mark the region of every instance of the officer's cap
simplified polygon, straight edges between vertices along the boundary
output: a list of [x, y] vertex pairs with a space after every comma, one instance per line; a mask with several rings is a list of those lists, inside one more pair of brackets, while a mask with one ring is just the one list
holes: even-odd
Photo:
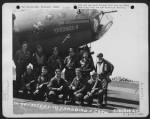
[[102, 58], [103, 57], [103, 53], [99, 53], [97, 56], [97, 57], [101, 57]]

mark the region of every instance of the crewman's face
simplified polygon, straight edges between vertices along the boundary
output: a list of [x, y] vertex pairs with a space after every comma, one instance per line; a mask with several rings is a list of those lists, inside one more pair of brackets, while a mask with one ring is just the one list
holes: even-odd
[[31, 75], [30, 74], [32, 73], [32, 69], [31, 68], [27, 68], [27, 74]]
[[74, 56], [74, 51], [70, 51], [69, 54], [70, 56]]
[[61, 78], [61, 72], [60, 71], [56, 71], [56, 77]]
[[76, 71], [76, 75], [77, 77], [81, 77], [81, 72], [80, 71]]
[[25, 52], [27, 50], [28, 46], [29, 45], [25, 43], [22, 45], [22, 48]]
[[96, 80], [97, 76], [95, 73], [94, 75], [92, 75], [93, 80]]
[[103, 60], [103, 57], [98, 57], [98, 60], [101, 61]]
[[43, 50], [42, 47], [38, 47], [37, 50], [39, 53], [42, 53]]
[[58, 55], [59, 51], [58, 53], [58, 49], [54, 49], [53, 52], [54, 55]]
[[46, 70], [48, 69], [42, 69], [42, 75], [46, 75], [48, 71]]
[[88, 53], [84, 53], [83, 56], [84, 59], [88, 59]]
[[81, 56], [84, 52], [84, 50], [82, 48], [80, 51]]

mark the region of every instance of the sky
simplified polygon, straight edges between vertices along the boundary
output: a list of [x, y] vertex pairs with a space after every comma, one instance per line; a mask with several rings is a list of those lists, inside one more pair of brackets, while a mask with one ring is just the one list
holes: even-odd
[[119, 12], [110, 14], [113, 18], [113, 24], [111, 28], [106, 33], [102, 38], [97, 41], [96, 41], [91, 44], [92, 48], [92, 49], [95, 53], [93, 56], [94, 62], [96, 62], [96, 57], [97, 53], [101, 52], [104, 54], [104, 58], [114, 64], [115, 68], [112, 77], [118, 76], [125, 77], [131, 80], [135, 80], [138, 81], [143, 80], [147, 80], [148, 78], [148, 9], [146, 5], [144, 4], [137, 4], [134, 9], [122, 9], [117, 11]]

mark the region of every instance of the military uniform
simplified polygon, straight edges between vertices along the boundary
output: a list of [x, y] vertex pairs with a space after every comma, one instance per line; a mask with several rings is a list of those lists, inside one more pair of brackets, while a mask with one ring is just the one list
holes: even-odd
[[48, 90], [48, 100], [52, 101], [56, 101], [58, 98], [61, 99], [66, 99], [67, 93], [66, 94], [67, 89], [66, 91], [67, 87], [67, 82], [63, 79], [62, 78], [58, 79], [56, 78], [58, 77], [53, 77], [49, 82], [47, 86]]
[[82, 101], [82, 99], [86, 92], [85, 93], [86, 83], [82, 77], [80, 79], [77, 77], [75, 77], [69, 87], [69, 91], [68, 89], [69, 93], [68, 93], [70, 98], [71, 98], [72, 101], [79, 100], [77, 101]]
[[20, 88], [21, 84], [21, 77], [25, 71], [26, 70], [26, 66], [28, 65], [31, 60], [31, 55], [30, 51], [26, 50], [28, 51], [24, 52], [23, 51], [22, 49], [17, 51], [14, 59], [16, 66], [16, 91], [20, 90], [21, 86]]
[[84, 97], [84, 101], [87, 101], [90, 105], [93, 101], [93, 98], [97, 98], [98, 99], [98, 103], [101, 104], [102, 104], [103, 100], [104, 90], [104, 84], [105, 86], [104, 82], [99, 79], [93, 80], [94, 79], [90, 79], [88, 82], [86, 89], [88, 89], [85, 91], [87, 91], [86, 95]]
[[108, 61], [104, 59], [103, 58], [102, 62], [99, 62], [99, 60], [96, 64], [96, 70], [98, 74], [105, 77], [106, 76], [110, 76], [112, 73], [114, 69], [114, 66]]
[[[96, 64], [96, 71], [99, 76], [99, 78], [104, 80], [105, 81], [104, 94], [104, 103], [107, 104], [107, 95], [108, 83], [111, 81], [109, 77], [112, 73], [114, 69], [113, 63], [112, 65], [109, 61], [108, 61], [103, 58], [101, 62], [99, 60]], [[100, 53], [96, 56], [99, 57], [103, 57], [103, 55], [104, 54]]]
[[88, 80], [90, 77], [90, 73], [93, 69], [94, 71], [94, 65], [91, 59], [89, 58], [86, 60], [83, 59], [83, 57], [80, 61], [80, 64], [83, 77]]
[[53, 55], [49, 57], [48, 60], [47, 64], [50, 75], [50, 78], [54, 77], [55, 73], [55, 71], [57, 68], [62, 69], [63, 65], [61, 59], [61, 57]]
[[43, 76], [41, 75], [39, 76], [36, 83], [36, 90], [34, 91], [34, 95], [35, 99], [37, 99], [44, 100], [46, 96], [47, 89], [47, 85], [49, 81], [49, 75], [47, 74]]
[[42, 65], [43, 67], [46, 63], [46, 57], [43, 53], [41, 54], [40, 54], [36, 52], [36, 53], [33, 54], [32, 59], [32, 63], [34, 67], [34, 73], [37, 75], [39, 75], [41, 72]]
[[22, 88], [24, 97], [32, 96], [35, 89], [35, 77], [33, 73], [30, 74], [30, 75], [25, 72], [22, 77]]
[[67, 56], [64, 61], [65, 69], [66, 69], [65, 74], [65, 80], [67, 80], [70, 84], [75, 76], [75, 68], [78, 67], [78, 58], [77, 60], [76, 56], [72, 56], [71, 58], [71, 56]]

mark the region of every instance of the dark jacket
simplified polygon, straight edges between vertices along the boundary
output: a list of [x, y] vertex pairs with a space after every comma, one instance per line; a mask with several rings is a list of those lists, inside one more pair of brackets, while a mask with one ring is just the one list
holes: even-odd
[[89, 81], [88, 79], [87, 88], [86, 86], [87, 92], [90, 91], [91, 93], [91, 90], [93, 94], [94, 93], [100, 90], [105, 90], [107, 83], [103, 80], [98, 79], [94, 80], [90, 79]]
[[61, 58], [62, 57], [52, 55], [52, 56], [49, 57], [48, 60], [47, 64], [50, 70], [55, 71], [57, 68], [62, 69], [63, 65]]
[[85, 83], [83, 79], [79, 79], [78, 81], [77, 77], [75, 77], [70, 85], [70, 87], [75, 87], [75, 91], [79, 93], [82, 92], [84, 92], [86, 87]]
[[35, 88], [35, 77], [33, 73], [29, 75], [25, 72], [22, 76], [22, 81], [21, 79], [22, 85], [22, 89], [25, 89], [30, 88], [32, 90], [36, 89]]
[[68, 70], [73, 70], [78, 67], [79, 63], [78, 65], [78, 58], [77, 60], [76, 56], [70, 57], [71, 56], [67, 56], [64, 61], [64, 67]]
[[27, 84], [32, 82], [35, 81], [35, 76], [33, 74], [29, 75], [25, 72], [22, 76], [22, 81], [23, 79], [24, 84]]
[[41, 54], [41, 55], [36, 52], [36, 53], [33, 54], [32, 59], [32, 63], [34, 66], [35, 67], [42, 66], [46, 64], [46, 55], [45, 54]]
[[28, 65], [28, 64], [31, 60], [31, 54], [29, 50], [28, 49], [25, 53], [21, 50], [23, 49], [21, 49], [17, 51], [15, 55], [14, 61], [15, 61], [16, 66], [24, 66]]
[[49, 90], [54, 90], [54, 91], [61, 87], [62, 85], [63, 87], [67, 85], [67, 83], [64, 79], [60, 78], [59, 80], [55, 77], [53, 77], [49, 82], [47, 86]]
[[40, 75], [39, 76], [37, 79], [36, 86], [38, 89], [39, 85], [47, 85], [49, 81], [49, 75], [48, 74], [44, 76]]
[[82, 72], [85, 72], [90, 73], [93, 69], [94, 71], [94, 65], [91, 59], [89, 57], [86, 62], [85, 60], [84, 62], [83, 57], [80, 61], [80, 65]]

